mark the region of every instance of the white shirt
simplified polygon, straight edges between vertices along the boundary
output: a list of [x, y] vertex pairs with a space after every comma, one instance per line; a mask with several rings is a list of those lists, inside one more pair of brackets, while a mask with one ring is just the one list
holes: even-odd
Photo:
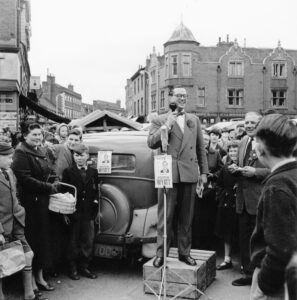
[[177, 116], [177, 117], [176, 121], [180, 128], [183, 133], [184, 133], [184, 128], [185, 118], [185, 114], [181, 115]]

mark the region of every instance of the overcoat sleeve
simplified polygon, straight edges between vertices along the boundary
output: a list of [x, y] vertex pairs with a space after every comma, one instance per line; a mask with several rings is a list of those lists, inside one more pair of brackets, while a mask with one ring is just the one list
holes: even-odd
[[43, 181], [41, 181], [33, 177], [32, 176], [27, 154], [24, 151], [20, 149], [16, 149], [14, 153], [14, 157], [13, 162], [12, 169], [17, 179], [19, 184], [27, 190], [31, 190], [37, 193], [46, 194], [51, 194], [53, 191], [52, 185]]
[[148, 138], [147, 143], [148, 141], [148, 146], [152, 149], [157, 149], [161, 147], [161, 129], [162, 123], [160, 119], [161, 118], [155, 118], [152, 122], [150, 126]]

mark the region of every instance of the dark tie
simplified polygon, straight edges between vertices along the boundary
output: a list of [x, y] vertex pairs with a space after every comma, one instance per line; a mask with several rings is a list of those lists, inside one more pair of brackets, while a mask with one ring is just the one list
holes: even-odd
[[9, 178], [9, 176], [6, 170], [5, 169], [1, 169], [2, 172], [6, 180], [10, 183]]
[[85, 181], [86, 175], [86, 170], [83, 166], [80, 170], [80, 173], [83, 179], [83, 181]]
[[253, 138], [251, 138], [246, 148], [246, 151], [244, 159], [244, 164], [242, 165], [247, 166], [248, 164], [248, 163], [251, 151], [252, 151], [252, 144]]

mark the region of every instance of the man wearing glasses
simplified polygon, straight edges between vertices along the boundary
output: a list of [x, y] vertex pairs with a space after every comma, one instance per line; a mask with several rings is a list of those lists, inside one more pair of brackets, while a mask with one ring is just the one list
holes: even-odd
[[[204, 147], [200, 121], [196, 116], [185, 112], [187, 98], [187, 94], [185, 88], [174, 88], [173, 94], [170, 104], [171, 111], [154, 119], [151, 125], [148, 138], [148, 146], [153, 149], [158, 149], [172, 156], [172, 166], [173, 188], [167, 191], [167, 248], [169, 252], [174, 212], [177, 211], [178, 230], [177, 235], [179, 259], [189, 265], [196, 265], [195, 260], [190, 256], [191, 244], [191, 230], [194, 207], [194, 195], [200, 171], [203, 182], [207, 182], [206, 176], [208, 169], [206, 155]], [[164, 226], [163, 222], [164, 212], [164, 191], [160, 190], [158, 202], [158, 226], [157, 249], [156, 257], [153, 263], [155, 267], [159, 267], [163, 265], [164, 260], [163, 255], [163, 234]]]

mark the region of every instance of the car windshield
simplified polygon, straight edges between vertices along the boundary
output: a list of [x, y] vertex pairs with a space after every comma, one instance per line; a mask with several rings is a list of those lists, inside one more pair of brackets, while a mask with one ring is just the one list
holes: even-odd
[[[136, 166], [135, 159], [135, 155], [129, 154], [119, 154], [113, 153], [112, 156], [112, 172], [125, 171], [135, 171], [135, 164]], [[96, 153], [92, 154], [90, 154], [91, 165], [95, 168], [97, 167], [97, 160], [98, 158]]]

